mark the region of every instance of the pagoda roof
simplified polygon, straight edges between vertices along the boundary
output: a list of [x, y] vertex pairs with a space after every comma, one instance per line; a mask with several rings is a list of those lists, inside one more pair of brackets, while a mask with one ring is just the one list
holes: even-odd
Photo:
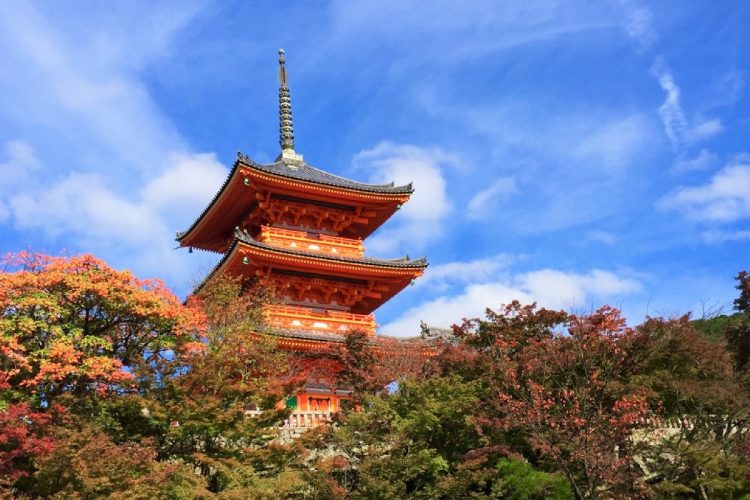
[[384, 223], [413, 192], [412, 183], [398, 187], [394, 183], [384, 184], [370, 184], [358, 182], [323, 171], [297, 159], [281, 158], [270, 164], [258, 163], [238, 152], [238, 157], [224, 182], [207, 206], [187, 230], [178, 232], [176, 239], [181, 245], [216, 251], [223, 251], [222, 245], [217, 243], [245, 218], [257, 203], [257, 198], [253, 195], [263, 191], [290, 196], [313, 203], [326, 203], [345, 207], [368, 206], [376, 211], [367, 224], [357, 224], [354, 233], [364, 238]]
[[[320, 253], [275, 246], [256, 240], [244, 230], [235, 229], [233, 241], [223, 257], [195, 290], [198, 290], [225, 266], [229, 266], [236, 258], [237, 254], [244, 249], [264, 256], [265, 260], [272, 261], [289, 261], [295, 264], [288, 266], [294, 269], [299, 268], [299, 262], [307, 263], [313, 267], [325, 268], [326, 272], [331, 276], [345, 275], [358, 277], [362, 274], [396, 278], [404, 282], [402, 288], [413, 278], [421, 275], [424, 270], [428, 265], [426, 258], [412, 259], [407, 256], [400, 258], [390, 259], [344, 256]], [[396, 289], [390, 295], [396, 294]]]
[[369, 257], [358, 257], [317, 253], [312, 251], [300, 250], [285, 247], [281, 247], [262, 242], [255, 239], [248, 233], [242, 230], [235, 230], [235, 240], [227, 254], [231, 253], [231, 251], [237, 243], [243, 243], [255, 247], [281, 253], [316, 259], [325, 260], [346, 262], [354, 264], [364, 264], [382, 267], [413, 269], [418, 269], [422, 270], [428, 266], [426, 257], [422, 257], [418, 259], [410, 259], [409, 255], [399, 258], [389, 259]]

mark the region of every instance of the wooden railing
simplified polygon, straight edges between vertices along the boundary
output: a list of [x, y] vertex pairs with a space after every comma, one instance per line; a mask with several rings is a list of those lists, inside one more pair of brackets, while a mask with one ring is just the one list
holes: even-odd
[[321, 234], [311, 234], [301, 231], [277, 228], [264, 225], [265, 226], [261, 226], [260, 241], [274, 245], [284, 247], [300, 250], [317, 252], [350, 257], [361, 257], [364, 253], [364, 247], [360, 239], [355, 239], [338, 237]]
[[374, 334], [376, 326], [374, 315], [365, 315], [331, 310], [317, 311], [311, 308], [285, 305], [265, 305], [266, 322], [269, 326], [273, 327], [344, 333], [354, 330], [358, 330]]
[[[333, 412], [327, 411], [294, 411], [287, 418], [280, 422], [278, 428], [288, 437], [292, 437], [297, 436], [306, 430], [327, 425], [332, 421]], [[244, 414], [248, 417], [257, 417], [263, 413], [258, 410], [246, 410]]]
[[331, 420], [332, 413], [323, 411], [294, 411], [283, 423], [281, 428], [288, 429], [307, 429], [327, 425]]

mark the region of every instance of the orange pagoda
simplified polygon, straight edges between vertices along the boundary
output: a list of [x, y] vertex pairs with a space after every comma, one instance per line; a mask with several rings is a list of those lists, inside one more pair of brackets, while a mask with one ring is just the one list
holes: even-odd
[[[356, 330], [375, 336], [377, 326], [373, 312], [423, 273], [427, 263], [425, 259], [382, 259], [365, 256], [364, 240], [407, 202], [413, 192], [412, 185], [370, 184], [349, 180], [318, 169], [306, 163], [301, 155], [295, 152], [291, 102], [285, 66], [284, 50], [279, 50], [280, 154], [272, 164], [259, 164], [239, 152], [229, 175], [213, 199], [189, 229], [176, 235], [180, 246], [222, 253], [223, 257], [206, 279], [224, 273], [259, 280], [276, 291], [280, 303], [266, 306], [265, 315], [270, 334], [277, 337], [279, 347], [301, 354], [322, 352], [343, 341], [348, 332]], [[298, 412], [336, 412], [349, 400], [350, 391], [333, 386], [331, 374], [320, 373], [320, 364], [308, 358], [309, 378], [305, 387], [286, 403]]]

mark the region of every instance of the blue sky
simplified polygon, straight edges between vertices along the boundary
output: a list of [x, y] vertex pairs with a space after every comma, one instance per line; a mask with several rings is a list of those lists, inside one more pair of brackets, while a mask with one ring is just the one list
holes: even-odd
[[424, 278], [377, 311], [384, 334], [417, 334], [419, 321], [445, 326], [515, 298], [582, 312], [605, 303], [621, 307], [633, 324], [650, 315], [728, 310], [735, 295], [733, 275], [750, 266], [750, 100], [747, 83], [750, 73], [750, 5], [741, 2], [531, 1], [341, 1], [327, 2], [218, 2], [206, 3], [68, 2], [0, 2], [0, 251], [31, 249], [56, 254], [92, 253], [140, 275], [161, 277], [182, 297], [216, 262], [216, 255], [175, 250], [174, 232], [188, 227], [222, 183], [238, 149], [262, 162], [277, 156], [277, 49], [286, 48], [298, 150], [310, 164], [337, 174], [366, 181], [415, 182], [413, 200], [367, 242], [368, 254], [386, 257], [427, 255], [431, 264]]

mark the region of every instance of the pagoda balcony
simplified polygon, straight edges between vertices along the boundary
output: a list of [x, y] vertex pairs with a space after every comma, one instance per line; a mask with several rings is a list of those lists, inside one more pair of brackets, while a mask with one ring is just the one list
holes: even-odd
[[[303, 433], [308, 430], [319, 427], [325, 427], [330, 424], [333, 420], [335, 413], [330, 411], [294, 411], [278, 425], [281, 439], [298, 437]], [[247, 417], [258, 417], [262, 415], [262, 411], [256, 410], [248, 410], [244, 412]]]
[[317, 252], [339, 256], [354, 257], [359, 257], [363, 256], [365, 250], [361, 240], [357, 239], [338, 237], [321, 234], [313, 234], [302, 231], [277, 228], [264, 225], [261, 226], [260, 239], [261, 242], [285, 248], [306, 251]]
[[330, 310], [317, 311], [311, 308], [285, 305], [265, 305], [266, 321], [269, 327], [329, 332], [342, 334], [356, 330], [365, 332], [369, 334], [374, 334], [377, 326], [373, 314], [366, 315]]

